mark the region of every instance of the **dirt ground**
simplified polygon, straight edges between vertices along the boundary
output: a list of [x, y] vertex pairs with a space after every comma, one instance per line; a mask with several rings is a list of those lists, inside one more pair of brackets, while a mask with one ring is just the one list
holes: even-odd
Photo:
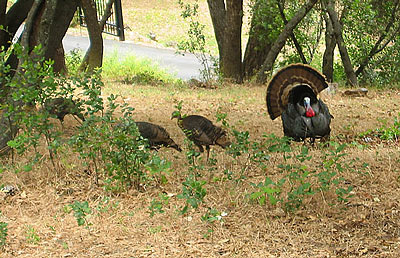
[[[161, 149], [159, 155], [172, 162], [172, 170], [165, 185], [151, 184], [143, 191], [132, 190], [114, 195], [94, 184], [93, 177], [85, 173], [86, 169], [78, 158], [70, 155], [60, 158], [56, 172], [48, 160], [29, 172], [14, 173], [8, 166], [10, 159], [3, 156], [4, 171], [0, 174], [1, 184], [18, 186], [19, 190], [14, 196], [0, 196], [0, 222], [8, 222], [8, 234], [5, 247], [0, 252], [0, 257], [334, 257], [400, 257], [400, 196], [399, 192], [400, 164], [399, 141], [385, 142], [374, 138], [361, 146], [362, 139], [358, 137], [363, 131], [380, 127], [385, 123], [392, 124], [399, 111], [400, 91], [371, 91], [367, 97], [350, 98], [339, 94], [322, 96], [334, 117], [332, 124], [332, 139], [340, 143], [348, 143], [346, 159], [357, 160], [355, 167], [365, 162], [369, 164], [364, 173], [345, 174], [346, 180], [354, 187], [352, 196], [346, 204], [333, 204], [333, 193], [318, 193], [305, 199], [304, 207], [293, 213], [285, 213], [280, 206], [260, 205], [245, 197], [255, 189], [249, 184], [262, 182], [266, 175], [276, 175], [276, 159], [272, 158], [266, 169], [250, 166], [244, 173], [245, 178], [239, 183], [227, 180], [207, 180], [206, 188], [207, 194], [203, 202], [197, 210], [190, 210], [184, 217], [178, 213], [185, 203], [176, 197], [182, 190], [182, 183], [188, 174], [185, 154], [171, 149]], [[242, 131], [248, 130], [252, 140], [262, 140], [262, 134], [283, 135], [280, 118], [273, 121], [268, 117], [265, 101], [265, 87], [225, 85], [215, 89], [196, 89], [115, 84], [107, 86], [104, 93], [120, 93], [135, 109], [135, 120], [157, 123], [165, 127], [173, 139], [184, 147], [184, 135], [170, 117], [176, 103], [183, 99], [183, 112], [189, 114], [199, 114], [216, 121], [215, 115], [218, 111], [226, 114], [230, 124]], [[73, 213], [68, 213], [66, 207], [75, 201], [87, 201], [94, 212], [88, 219], [91, 224], [88, 229], [78, 225]], [[233, 168], [234, 160], [218, 147], [212, 147], [212, 156], [218, 160], [212, 178], [223, 178], [225, 168]], [[165, 212], [149, 217], [149, 203], [162, 192], [170, 196], [169, 203], [163, 207]], [[227, 214], [222, 220], [206, 224], [201, 218], [210, 206]], [[72, 134], [77, 122], [71, 117], [66, 117], [65, 134]], [[317, 157], [321, 149], [317, 147], [311, 150]], [[24, 157], [16, 157], [17, 161], [23, 162]]]

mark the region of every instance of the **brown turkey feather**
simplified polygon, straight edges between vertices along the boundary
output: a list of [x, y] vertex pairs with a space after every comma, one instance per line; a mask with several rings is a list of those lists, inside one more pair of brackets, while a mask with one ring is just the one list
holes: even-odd
[[324, 76], [319, 71], [309, 65], [299, 64], [292, 64], [285, 67], [280, 70], [273, 76], [268, 84], [266, 99], [268, 111], [270, 116], [272, 120], [280, 116], [287, 106], [290, 91], [295, 87], [299, 85], [308, 85], [316, 95], [324, 89], [328, 87], [327, 81]]

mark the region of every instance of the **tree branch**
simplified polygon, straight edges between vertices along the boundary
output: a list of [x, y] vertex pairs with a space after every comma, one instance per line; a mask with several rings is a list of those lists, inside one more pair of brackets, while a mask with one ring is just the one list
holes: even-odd
[[390, 19], [387, 24], [384, 31], [383, 32], [372, 48], [367, 56], [360, 62], [360, 66], [358, 68], [355, 72], [356, 76], [360, 75], [368, 64], [372, 57], [383, 50], [388, 44], [397, 34], [397, 33], [400, 28], [400, 25], [396, 32], [392, 34], [392, 36], [387, 40], [385, 44], [384, 44], [379, 48], [380, 45], [387, 35], [392, 27], [395, 20], [397, 11], [399, 6], [399, 0], [396, 0], [395, 5], [395, 6], [392, 11]]
[[287, 39], [290, 35], [290, 34], [297, 25], [313, 7], [318, 0], [309, 0], [299, 9], [294, 17], [287, 23], [282, 31], [274, 43], [265, 60], [260, 70], [257, 75], [257, 83], [265, 83], [267, 76], [267, 72], [271, 71], [274, 63], [281, 50], [285, 44]]
[[[302, 63], [306, 64], [308, 63], [306, 59], [302, 50], [302, 48], [297, 40], [293, 31], [290, 34], [290, 36], [293, 42], [300, 57], [302, 61]], [[285, 15], [283, 6], [282, 5], [280, 2], [280, 0], [278, 0], [276, 1], [280, 12], [281, 17], [285, 25], [289, 22], [288, 21]]]

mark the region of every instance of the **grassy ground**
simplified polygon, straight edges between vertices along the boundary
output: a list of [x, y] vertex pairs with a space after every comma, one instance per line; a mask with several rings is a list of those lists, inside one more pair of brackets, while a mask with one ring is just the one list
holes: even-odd
[[[188, 174], [183, 134], [170, 117], [176, 103], [183, 100], [183, 113], [204, 115], [214, 121], [217, 111], [227, 113], [229, 123], [242, 131], [248, 130], [252, 140], [266, 141], [261, 135], [273, 133], [282, 137], [281, 120], [271, 121], [267, 115], [265, 103], [265, 86], [248, 86], [224, 85], [212, 90], [188, 88], [184, 86], [156, 86], [107, 83], [103, 94], [120, 93], [129, 104], [135, 108], [134, 118], [139, 121], [150, 121], [164, 126], [175, 140], [184, 147], [184, 152], [179, 153], [171, 149], [162, 149], [158, 154], [172, 162], [172, 170], [166, 184], [151, 183], [142, 191], [132, 190], [117, 194], [106, 193], [102, 187], [94, 184], [92, 175], [87, 175], [87, 169], [77, 157], [67, 149], [57, 162], [58, 169], [54, 169], [49, 161], [44, 159], [42, 164], [29, 172], [14, 173], [7, 165], [1, 175], [2, 184], [18, 185], [19, 190], [15, 196], [2, 196], [0, 221], [8, 223], [8, 235], [4, 249], [0, 253], [0, 257], [245, 257], [396, 257], [400, 254], [399, 224], [400, 214], [399, 197], [399, 165], [400, 161], [399, 142], [382, 141], [373, 137], [368, 143], [357, 137], [364, 131], [392, 123], [398, 111], [400, 92], [370, 92], [368, 98], [351, 98], [338, 95], [323, 97], [334, 117], [332, 124], [332, 137], [336, 142], [349, 144], [345, 151], [344, 161], [352, 161], [351, 170], [344, 170], [345, 184], [353, 186], [352, 196], [346, 204], [337, 203], [334, 192], [317, 193], [305, 198], [304, 207], [293, 213], [285, 213], [280, 205], [260, 205], [248, 199], [247, 195], [255, 190], [251, 183], [263, 182], [266, 176], [277, 179], [280, 175], [277, 165], [283, 163], [282, 154], [272, 153], [265, 169], [242, 158], [234, 159], [218, 147], [212, 147], [212, 155], [217, 161], [216, 165], [207, 165], [203, 159], [199, 162], [205, 166], [203, 177], [207, 194], [200, 207], [183, 216], [178, 213], [185, 203], [176, 196], [182, 192], [182, 184]], [[88, 217], [89, 229], [79, 225], [67, 206], [75, 201], [87, 201], [94, 212]], [[161, 192], [170, 195], [169, 203], [163, 206], [164, 212], [150, 217], [148, 207]], [[226, 213], [222, 220], [210, 224], [200, 219], [211, 207]], [[245, 167], [243, 180], [237, 181], [228, 179], [224, 172], [227, 168], [236, 172]], [[67, 115], [64, 130], [65, 135], [72, 135], [78, 122]], [[311, 147], [312, 162], [316, 164], [322, 162], [321, 154], [327, 148]], [[2, 157], [2, 164], [10, 164], [10, 158]], [[25, 157], [15, 157], [16, 161], [23, 163]], [[370, 165], [365, 169], [361, 169], [364, 162]], [[293, 147], [302, 145], [294, 142]]]

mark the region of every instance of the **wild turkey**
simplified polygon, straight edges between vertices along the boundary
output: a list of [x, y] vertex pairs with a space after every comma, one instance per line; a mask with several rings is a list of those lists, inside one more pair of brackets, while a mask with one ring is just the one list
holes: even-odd
[[183, 150], [170, 138], [170, 137], [169, 133], [162, 127], [158, 125], [147, 122], [135, 122], [142, 137], [148, 139], [149, 143], [151, 149], [158, 150], [161, 146], [173, 148], [180, 152]]
[[177, 124], [191, 141], [198, 147], [200, 152], [204, 152], [203, 144], [206, 148], [207, 152], [207, 161], [209, 157], [210, 145], [218, 145], [225, 148], [231, 144], [228, 138], [226, 131], [219, 127], [214, 125], [211, 121], [206, 118], [202, 116], [196, 115], [190, 115], [182, 118], [179, 112], [175, 111], [172, 115], [171, 119], [177, 118]]
[[46, 100], [44, 104], [44, 108], [49, 114], [54, 115], [60, 120], [61, 124], [62, 124], [66, 115], [70, 114], [78, 117], [80, 120], [85, 121], [85, 119], [82, 113], [81, 114], [82, 109], [76, 105], [76, 103], [71, 99], [67, 99], [60, 97], [52, 99], [50, 99]]
[[318, 71], [310, 66], [302, 64], [293, 64], [283, 68], [274, 75], [270, 81], [267, 90], [266, 101], [269, 114], [272, 120], [281, 115], [283, 125], [284, 135], [292, 138], [296, 141], [301, 141], [310, 138], [312, 142], [317, 138], [324, 140], [328, 140], [330, 136], [330, 123], [332, 117], [325, 103], [321, 100], [317, 98], [318, 93], [328, 87], [325, 77]]

